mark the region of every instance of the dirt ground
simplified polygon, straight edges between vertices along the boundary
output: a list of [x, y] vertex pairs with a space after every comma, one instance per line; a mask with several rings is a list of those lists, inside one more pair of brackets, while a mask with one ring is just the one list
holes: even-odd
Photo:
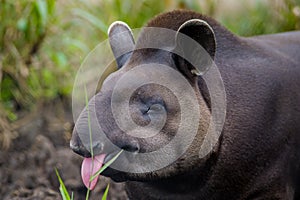
[[[59, 101], [46, 104], [36, 112], [40, 112], [24, 126], [18, 130], [20, 136], [13, 141], [8, 150], [1, 150], [0, 155], [0, 199], [7, 200], [41, 200], [62, 199], [59, 192], [59, 184], [54, 169], [57, 168], [66, 185], [69, 192], [74, 191], [74, 199], [85, 199], [86, 189], [81, 181], [80, 170], [82, 158], [74, 153], [69, 149], [69, 142], [73, 121], [69, 102], [65, 103]], [[100, 200], [107, 184], [110, 183], [110, 188], [108, 198], [110, 200], [120, 200], [127, 199], [124, 189], [123, 183], [116, 183], [107, 178], [101, 177], [96, 188], [92, 191], [89, 199], [94, 200]]]

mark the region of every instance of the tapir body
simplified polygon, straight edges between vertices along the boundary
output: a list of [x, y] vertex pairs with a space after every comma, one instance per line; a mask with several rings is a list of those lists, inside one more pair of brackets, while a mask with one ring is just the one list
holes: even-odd
[[[300, 32], [291, 32], [245, 38], [236, 36], [220, 25], [213, 19], [191, 11], [173, 11], [158, 16], [148, 23], [147, 27], [161, 27], [184, 33], [199, 42], [208, 52], [212, 57], [221, 75], [224, 85], [226, 96], [226, 117], [220, 138], [210, 154], [203, 158], [198, 156], [203, 136], [203, 129], [207, 129], [207, 122], [210, 118], [211, 110], [211, 101], [208, 89], [202, 77], [191, 72], [191, 66], [185, 61], [167, 52], [156, 50], [137, 50], [117, 59], [120, 69], [107, 78], [100, 91], [96, 96], [96, 111], [107, 135], [114, 143], [125, 150], [134, 151], [146, 151], [156, 145], [155, 142], [164, 141], [164, 137], [147, 141], [141, 140], [135, 140], [118, 130], [110, 110], [111, 91], [115, 82], [133, 66], [151, 62], [167, 64], [183, 74], [198, 94], [198, 100], [203, 118], [199, 125], [199, 132], [190, 148], [178, 160], [166, 167], [157, 171], [137, 174], [116, 171], [110, 168], [104, 171], [104, 175], [108, 176], [117, 181], [126, 181], [126, 188], [129, 199], [231, 199], [300, 199]], [[71, 144], [74, 151], [86, 157], [90, 156], [89, 151], [82, 145], [75, 128]], [[155, 98], [165, 91], [150, 86], [143, 88], [143, 94], [149, 99], [155, 92]], [[124, 26], [120, 24], [110, 29], [110, 36], [119, 31], [130, 31]], [[162, 97], [166, 110], [174, 104], [164, 93]], [[166, 135], [173, 125], [165, 125], [164, 132]], [[116, 51], [119, 45], [112, 42], [112, 50]], [[206, 21], [210, 29], [204, 23], [196, 25], [197, 20]], [[172, 123], [172, 116], [177, 117], [175, 113], [166, 121]], [[138, 45], [139, 41], [135, 44], [129, 40], [130, 45]], [[143, 98], [137, 93], [135, 99]], [[183, 26], [189, 20], [196, 20]], [[122, 38], [122, 42], [126, 42], [126, 38]]]

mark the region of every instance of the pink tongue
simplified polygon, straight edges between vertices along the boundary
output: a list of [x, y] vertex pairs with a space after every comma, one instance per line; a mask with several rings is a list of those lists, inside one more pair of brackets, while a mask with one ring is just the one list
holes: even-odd
[[81, 174], [84, 185], [91, 190], [93, 190], [95, 187], [97, 183], [98, 179], [99, 176], [94, 179], [94, 180], [90, 182], [90, 177], [92, 177], [102, 166], [106, 155], [104, 154], [99, 154], [101, 155], [94, 156], [94, 159], [90, 158], [84, 158], [81, 169]]

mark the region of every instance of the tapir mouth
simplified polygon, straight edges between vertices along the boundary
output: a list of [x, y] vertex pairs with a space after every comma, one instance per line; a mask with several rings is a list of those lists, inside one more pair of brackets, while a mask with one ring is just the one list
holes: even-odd
[[104, 160], [106, 156], [106, 154], [101, 154], [93, 157], [85, 158], [84, 157], [81, 168], [81, 174], [82, 180], [84, 184], [88, 189], [93, 190], [95, 187], [98, 181], [99, 177], [99, 175], [95, 177], [92, 181], [90, 181], [91, 177], [100, 170], [104, 163]]
[[[100, 176], [100, 174], [96, 176], [95, 177], [93, 180], [90, 180], [101, 168], [116, 156], [119, 152], [115, 151], [114, 152], [108, 153], [107, 154], [103, 153], [98, 155], [96, 155], [93, 157], [85, 157], [82, 163], [81, 168], [81, 174], [82, 180], [84, 184], [88, 189], [93, 190], [95, 187], [97, 183]], [[113, 170], [109, 167], [107, 167], [103, 172], [104, 175], [107, 176], [113, 175], [112, 171], [116, 171], [114, 170]]]

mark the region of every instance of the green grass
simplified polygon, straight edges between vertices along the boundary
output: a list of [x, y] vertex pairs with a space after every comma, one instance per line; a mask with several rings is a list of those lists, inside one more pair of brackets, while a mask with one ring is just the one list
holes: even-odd
[[60, 184], [59, 188], [61, 195], [63, 199], [64, 200], [72, 200], [74, 199], [73, 194], [73, 192], [70, 198], [70, 196], [61, 177], [57, 169], [55, 167], [55, 172]]
[[91, 182], [93, 180], [98, 176], [108, 167], [118, 158], [123, 151], [122, 149], [118, 154], [117, 154], [110, 160], [105, 164], [104, 164], [102, 168], [101, 166], [101, 169], [96, 172], [90, 179]]
[[[86, 106], [86, 110], [88, 114], [88, 124], [89, 132], [90, 146], [90, 150], [92, 158], [92, 168], [93, 170], [94, 160], [93, 161], [94, 156], [92, 144], [92, 133], [90, 116], [89, 103], [88, 95], [87, 94], [86, 85], [84, 85], [85, 99]], [[61, 177], [60, 177], [59, 173], [57, 169], [55, 169], [56, 174], [59, 181], [60, 185], [59, 189], [63, 200], [73, 200], [73, 192], [71, 198], [70, 196]], [[92, 175], [91, 179], [90, 177], [90, 182], [100, 175], [103, 171], [113, 163], [120, 155], [123, 151], [122, 149], [118, 154], [117, 154], [100, 168], [96, 173]], [[107, 198], [109, 188], [109, 184], [108, 184], [103, 195], [102, 200], [106, 200]], [[91, 189], [87, 188], [86, 197], [85, 199], [88, 200], [89, 198], [90, 190]]]
[[300, 9], [300, 0], [287, 0], [281, 1], [284, 6], [280, 6], [279, 1], [275, 2], [270, 1], [267, 4], [263, 2], [259, 1], [253, 1], [256, 3], [251, 7], [247, 8], [247, 7], [240, 11], [235, 15], [223, 16], [220, 20], [226, 27], [233, 32], [239, 35], [244, 36], [248, 36], [264, 34], [268, 34], [280, 32], [291, 31], [296, 29], [300, 29], [300, 15], [295, 14], [295, 9]]
[[[86, 85], [84, 84], [85, 99], [87, 114], [88, 112], [88, 123], [89, 133], [90, 149], [91, 154], [92, 158], [92, 170], [94, 167], [94, 156], [92, 142], [92, 132], [91, 125], [90, 114], [89, 105], [89, 101], [86, 88]], [[86, 200], [90, 199], [89, 198], [90, 189], [88, 188], [86, 195]]]
[[102, 197], [102, 200], [106, 200], [107, 198], [109, 188], [109, 184], [108, 184]]
[[[55, 169], [55, 172], [60, 184], [59, 188], [61, 196], [62, 196], [63, 200], [73, 200], [73, 191], [70, 198], [69, 192], [68, 192], [64, 183], [57, 169]], [[115, 161], [120, 155], [123, 151], [122, 149], [121, 151], [110, 160], [104, 165], [100, 168], [100, 170], [93, 175], [90, 180], [91, 181], [94, 179]], [[109, 184], [108, 184], [102, 197], [102, 200], [106, 200], [107, 198], [108, 193], [109, 189]], [[86, 198], [88, 200], [89, 198], [89, 194], [88, 196], [89, 190], [88, 188]]]

